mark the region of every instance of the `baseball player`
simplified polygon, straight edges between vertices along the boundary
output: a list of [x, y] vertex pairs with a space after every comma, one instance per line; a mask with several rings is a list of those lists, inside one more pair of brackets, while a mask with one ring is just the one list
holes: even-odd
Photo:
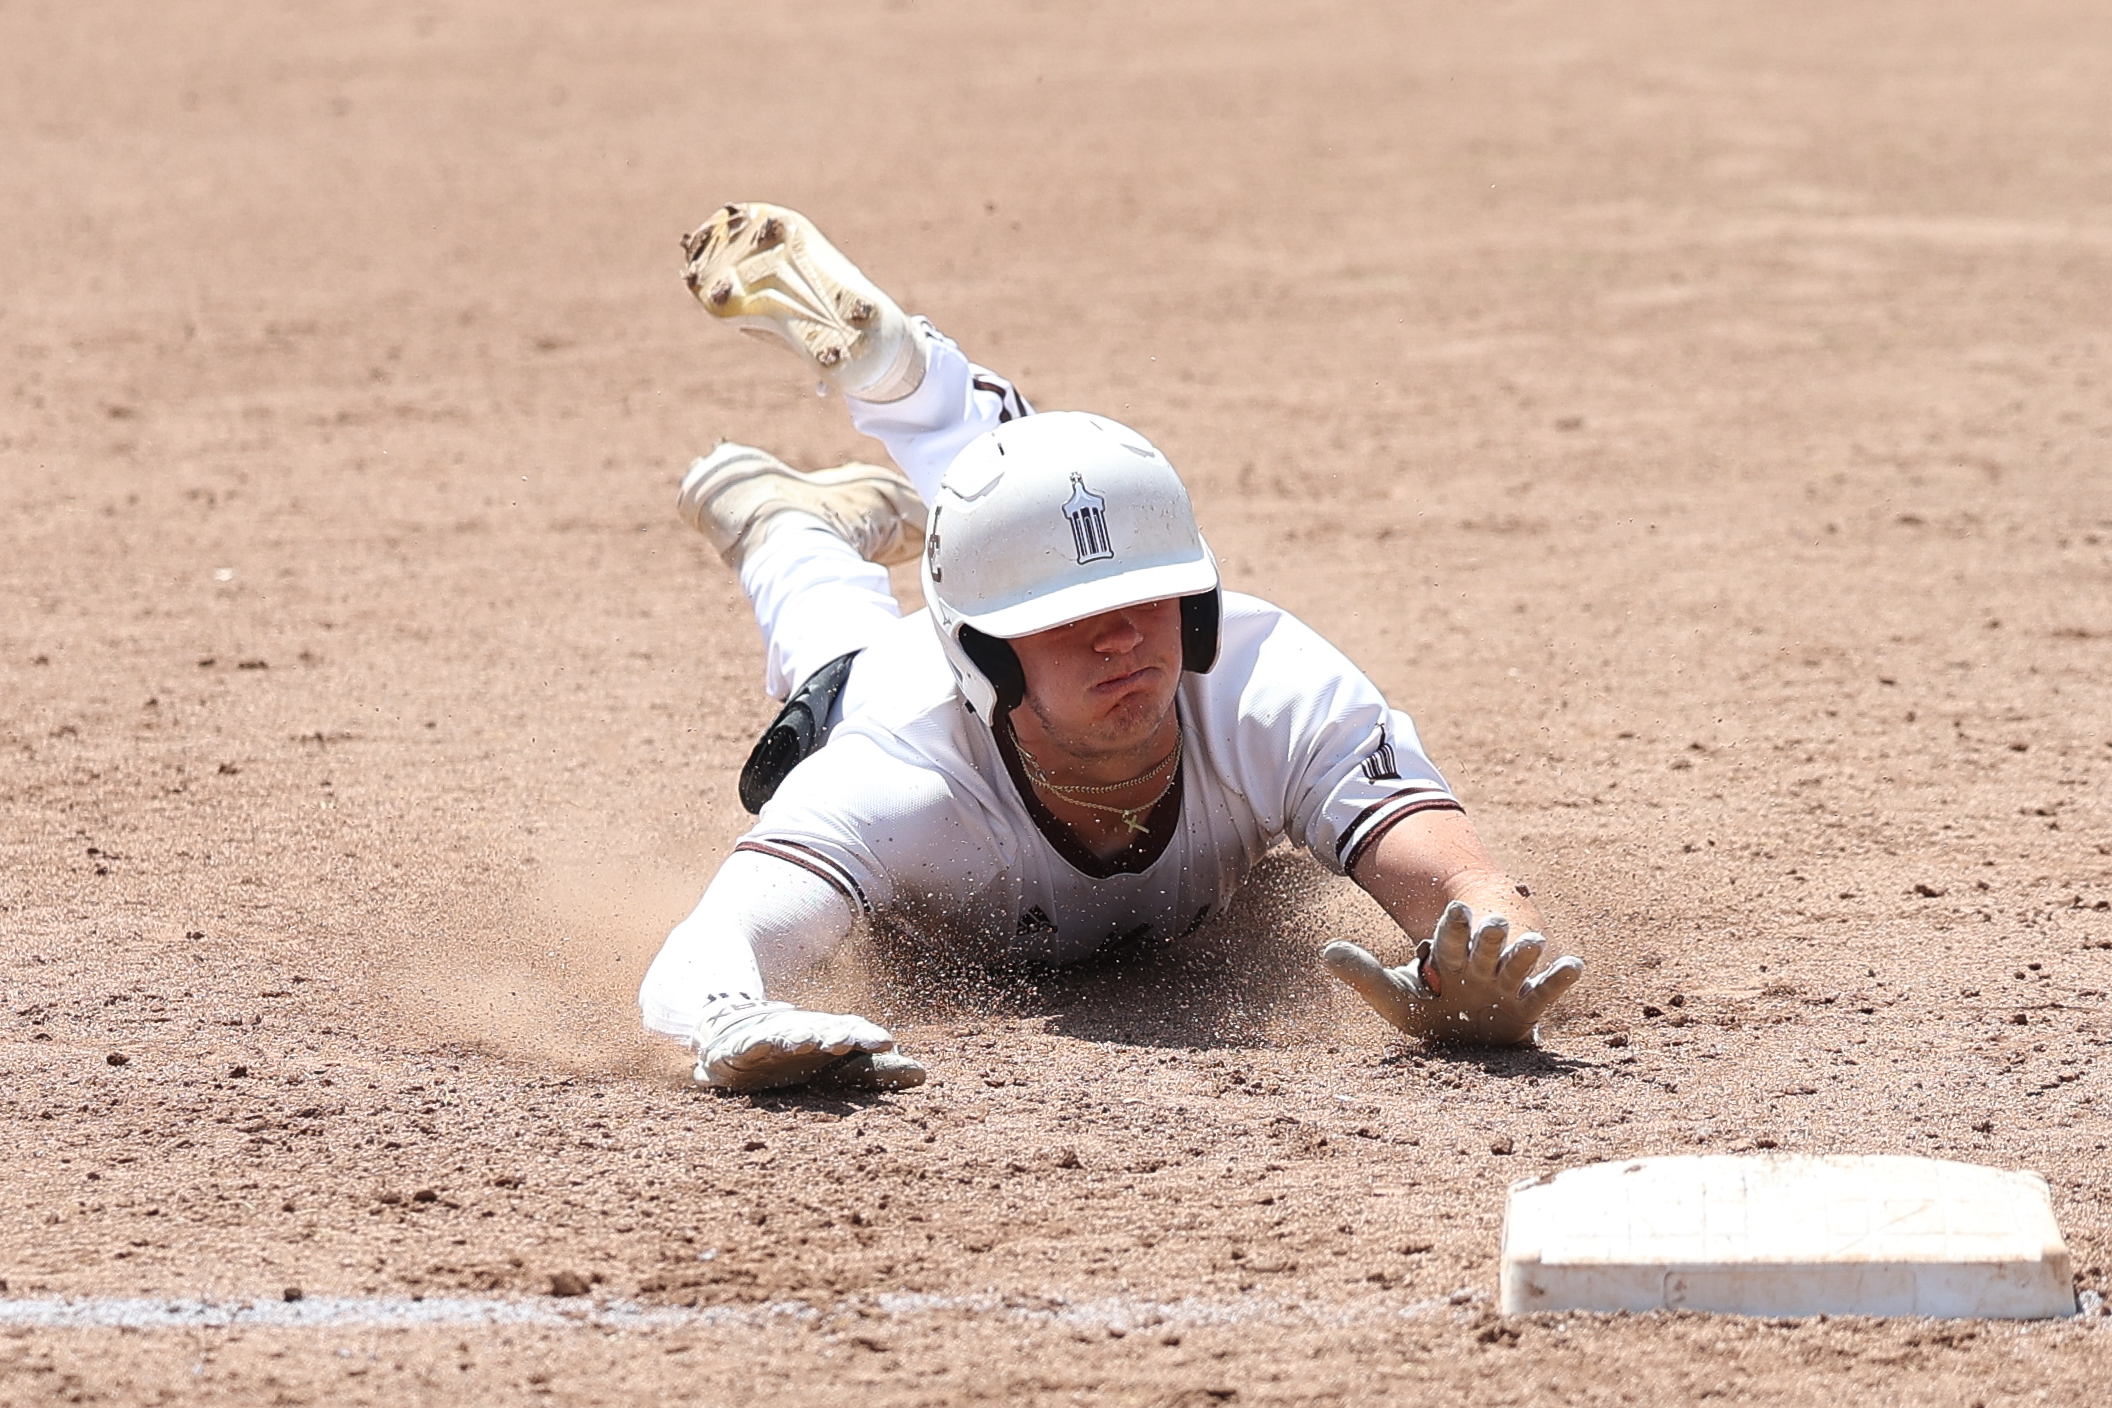
[[[741, 797], [758, 818], [650, 966], [639, 995], [647, 1027], [694, 1044], [697, 1080], [733, 1090], [825, 1081], [884, 1087], [916, 1085], [925, 1072], [874, 1022], [770, 1000], [771, 983], [825, 958], [863, 923], [888, 922], [1001, 963], [1074, 964], [1108, 948], [1175, 939], [1221, 910], [1266, 850], [1285, 837], [1365, 888], [1418, 943], [1412, 963], [1390, 969], [1354, 943], [1328, 943], [1319, 960], [1400, 1030], [1430, 1039], [1519, 1044], [1583, 969], [1573, 955], [1539, 967], [1545, 944], [1533, 905], [1487, 853], [1406, 715], [1317, 633], [1266, 601], [1226, 591], [1174, 466], [1135, 429], [1083, 412], [1035, 413], [1008, 380], [973, 363], [925, 318], [908, 316], [796, 212], [764, 204], [727, 205], [685, 240], [688, 286], [713, 317], [789, 347], [846, 400], [854, 426], [885, 444], [895, 464], [799, 471], [755, 448], [725, 443], [690, 467], [677, 504], [738, 574], [765, 638], [767, 690], [787, 703], [742, 772]], [[919, 558], [927, 609], [904, 619], [889, 589], [886, 566]]]

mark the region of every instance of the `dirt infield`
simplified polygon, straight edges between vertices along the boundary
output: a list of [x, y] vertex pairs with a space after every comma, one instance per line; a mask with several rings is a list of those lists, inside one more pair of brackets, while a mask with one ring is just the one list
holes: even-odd
[[[238, 3], [0, 8], [0, 511], [0, 1402], [1051, 1403], [2084, 1402], [2112, 1373], [2112, 1319], [2027, 1325], [1494, 1314], [1500, 1207], [1509, 1179], [1601, 1157], [1762, 1147], [1949, 1156], [2045, 1172], [2091, 1306], [2112, 1269], [2112, 147], [2112, 12], [2100, 3], [1103, 4]], [[690, 1087], [682, 1053], [640, 1035], [632, 996], [645, 963], [743, 827], [734, 771], [767, 714], [758, 644], [735, 584], [671, 509], [680, 467], [724, 435], [812, 464], [873, 452], [783, 356], [710, 326], [681, 288], [678, 235], [728, 197], [785, 202], [1044, 406], [1101, 409], [1139, 425], [1183, 468], [1231, 585], [1280, 601], [1346, 648], [1416, 720], [1479, 826], [1591, 968], [1533, 1052], [1412, 1049], [1315, 973], [1312, 952], [1338, 934], [1401, 953], [1375, 905], [1292, 854], [1273, 856], [1247, 902], [1170, 958], [1052, 981], [929, 982], [894, 956], [861, 953], [814, 986], [890, 1022], [935, 1078], [902, 1096], [720, 1098]]]

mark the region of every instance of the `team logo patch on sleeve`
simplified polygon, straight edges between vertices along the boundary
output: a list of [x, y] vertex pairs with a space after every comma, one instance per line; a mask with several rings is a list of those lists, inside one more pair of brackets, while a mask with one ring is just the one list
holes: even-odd
[[1053, 934], [1057, 931], [1057, 926], [1038, 904], [1017, 917], [1016, 936], [1021, 936]]
[[1382, 738], [1380, 745], [1362, 764], [1361, 771], [1368, 780], [1375, 782], [1383, 780], [1398, 780], [1400, 776], [1394, 751], [1389, 742]]
[[1063, 509], [1072, 529], [1077, 556], [1076, 560], [1081, 565], [1114, 557], [1105, 514], [1105, 499], [1084, 486], [1081, 474], [1072, 473], [1073, 494]]

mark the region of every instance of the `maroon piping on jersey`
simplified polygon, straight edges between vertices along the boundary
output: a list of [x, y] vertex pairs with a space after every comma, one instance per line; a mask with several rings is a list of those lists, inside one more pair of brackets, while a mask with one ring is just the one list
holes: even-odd
[[[1465, 812], [1463, 806], [1449, 795], [1430, 789], [1408, 789], [1383, 799], [1364, 810], [1343, 833], [1342, 846], [1353, 845], [1343, 862], [1344, 872], [1352, 874], [1363, 856], [1395, 825], [1410, 815], [1435, 811]], [[1358, 829], [1377, 812], [1398, 802], [1403, 798], [1418, 798], [1379, 818], [1365, 835], [1359, 836]]]
[[871, 914], [873, 909], [853, 877], [839, 865], [811, 848], [796, 842], [764, 839], [750, 839], [737, 844], [735, 851], [749, 851], [773, 857], [798, 866], [822, 879], [844, 896], [860, 914]]

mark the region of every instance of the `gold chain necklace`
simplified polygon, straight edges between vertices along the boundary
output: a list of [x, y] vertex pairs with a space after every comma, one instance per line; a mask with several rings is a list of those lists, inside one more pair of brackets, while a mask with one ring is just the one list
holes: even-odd
[[[1177, 731], [1175, 748], [1163, 759], [1146, 772], [1123, 783], [1099, 785], [1059, 784], [1051, 780], [1017, 738], [1016, 730], [1011, 730], [1013, 744], [1021, 759], [1024, 770], [1034, 785], [1076, 806], [1117, 816], [1131, 833], [1143, 834], [1149, 829], [1140, 818], [1147, 816], [1167, 796], [1179, 775], [1179, 764], [1184, 752], [1184, 732]], [[1126, 808], [1088, 800], [1088, 796], [1104, 795], [1124, 790], [1170, 768], [1166, 780], [1148, 801]]]

